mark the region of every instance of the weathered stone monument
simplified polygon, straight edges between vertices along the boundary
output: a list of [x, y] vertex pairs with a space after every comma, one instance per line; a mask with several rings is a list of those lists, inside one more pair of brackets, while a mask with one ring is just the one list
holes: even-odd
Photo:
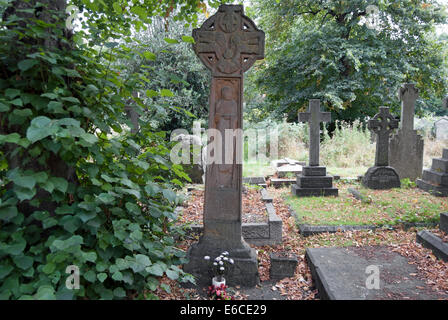
[[[188, 252], [189, 263], [183, 266], [185, 271], [194, 275], [201, 286], [210, 284], [212, 274], [209, 266], [203, 256], [216, 256], [226, 250], [235, 262], [233, 267], [225, 277], [229, 285], [254, 286], [259, 282], [256, 252], [242, 238], [242, 162], [236, 158], [241, 155], [242, 136], [234, 133], [242, 128], [243, 73], [249, 69], [256, 60], [264, 58], [265, 35], [244, 13], [243, 5], [221, 5], [217, 13], [205, 21], [201, 28], [193, 30], [194, 46], [195, 52], [212, 74], [211, 91], [209, 101], [209, 129], [214, 129], [215, 133], [212, 137], [209, 132], [209, 144], [214, 141], [217, 147], [209, 150], [206, 173], [204, 213], [204, 230], [199, 242], [191, 246]], [[209, 158], [216, 158], [213, 162]]]
[[407, 83], [399, 89], [399, 97], [402, 102], [401, 107], [401, 118], [400, 127], [397, 133], [390, 140], [389, 152], [390, 166], [394, 168], [401, 179], [408, 178], [414, 181], [421, 176], [423, 167], [423, 155], [424, 143], [423, 139], [414, 128], [415, 102], [418, 97], [418, 90], [414, 84]]
[[399, 121], [395, 119], [390, 113], [388, 107], [380, 107], [380, 111], [368, 123], [368, 128], [377, 135], [377, 139], [375, 161], [374, 167], [369, 168], [364, 177], [361, 183], [366, 187], [372, 189], [384, 189], [397, 188], [401, 186], [399, 176], [395, 169], [389, 165], [389, 138], [392, 130], [398, 128]]
[[329, 122], [331, 119], [331, 113], [320, 111], [320, 99], [312, 99], [309, 103], [309, 111], [305, 113], [299, 113], [299, 122], [308, 122], [310, 127], [310, 142], [309, 161], [308, 166], [303, 166], [301, 174], [297, 176], [296, 183], [292, 185], [291, 190], [293, 194], [300, 197], [311, 196], [338, 196], [338, 189], [333, 187], [333, 177], [327, 174], [325, 166], [319, 166], [320, 156], [320, 122]]
[[430, 169], [425, 169], [423, 172], [422, 179], [417, 179], [417, 186], [422, 189], [436, 196], [448, 197], [448, 148], [443, 150], [442, 158], [434, 158], [432, 161], [432, 165]]

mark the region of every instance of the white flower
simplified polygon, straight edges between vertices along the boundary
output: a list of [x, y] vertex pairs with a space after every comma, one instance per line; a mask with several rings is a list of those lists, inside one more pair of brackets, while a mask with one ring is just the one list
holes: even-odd
[[220, 267], [220, 270], [223, 271], [226, 269], [224, 267]]
[[224, 261], [228, 261], [230, 259], [228, 257], [224, 257], [223, 259]]
[[228, 251], [224, 251], [221, 255], [229, 255], [229, 252]]
[[233, 259], [229, 259], [229, 263], [234, 264], [234, 260]]
[[221, 257], [217, 257], [216, 259], [215, 257], [215, 261], [219, 262], [220, 260], [221, 262]]
[[219, 265], [223, 265], [224, 264], [223, 261], [219, 261]]
[[216, 266], [219, 264], [216, 262], [214, 262], [213, 265]]
[[210, 260], [210, 256], [204, 256], [205, 261], [206, 260]]

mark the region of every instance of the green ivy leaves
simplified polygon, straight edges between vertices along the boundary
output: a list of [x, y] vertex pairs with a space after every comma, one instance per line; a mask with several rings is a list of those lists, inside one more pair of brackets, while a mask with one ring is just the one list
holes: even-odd
[[34, 118], [31, 122], [30, 126], [27, 131], [26, 136], [31, 143], [34, 143], [47, 137], [53, 134], [57, 131], [57, 128], [52, 125], [52, 121], [48, 118], [44, 116], [41, 116]]
[[[1, 37], [7, 42], [0, 49], [0, 54], [11, 60], [0, 82], [0, 117], [5, 130], [0, 137], [0, 299], [70, 299], [80, 297], [92, 299], [123, 299], [131, 291], [156, 290], [160, 285], [158, 277], [165, 276], [178, 280], [184, 279], [185, 275], [175, 267], [182, 263], [185, 255], [183, 251], [175, 252], [173, 236], [177, 232], [172, 223], [174, 206], [179, 202], [175, 189], [186, 176], [181, 167], [174, 167], [169, 160], [169, 144], [164, 133], [155, 131], [149, 124], [143, 123], [138, 134], [131, 134], [124, 125], [127, 121], [123, 108], [131, 92], [140, 86], [141, 81], [151, 82], [153, 77], [141, 71], [130, 79], [119, 73], [117, 58], [133, 52], [133, 48], [108, 38], [88, 39], [103, 42], [106, 53], [98, 53], [96, 45], [80, 45], [83, 41], [73, 43], [70, 50], [50, 50], [37, 46], [32, 48], [14, 40], [17, 33], [6, 27], [0, 29]], [[24, 38], [41, 39], [58, 36], [61, 28], [38, 19], [32, 27], [19, 31]], [[80, 268], [80, 290], [65, 290], [66, 267], [74, 264]], [[116, 0], [111, 8], [100, 2], [82, 1], [87, 11], [107, 7], [107, 13], [115, 12], [119, 20], [127, 8]], [[159, 86], [149, 90], [149, 97], [160, 97], [167, 101], [175, 98], [177, 93], [166, 86]], [[155, 63], [158, 56], [147, 48], [138, 53], [148, 63]], [[132, 5], [132, 14], [151, 20], [147, 8]], [[142, 99], [135, 99], [141, 111], [147, 108]], [[8, 49], [13, 45], [19, 54], [12, 56]], [[66, 17], [61, 11], [62, 23]]]
[[22, 71], [26, 71], [30, 69], [35, 66], [35, 65], [39, 63], [36, 59], [27, 59], [20, 61], [18, 64], [18, 68]]

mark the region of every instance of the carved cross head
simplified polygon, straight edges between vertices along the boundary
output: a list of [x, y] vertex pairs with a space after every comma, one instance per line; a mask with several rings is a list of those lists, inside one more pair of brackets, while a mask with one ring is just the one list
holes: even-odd
[[253, 21], [244, 15], [244, 10], [242, 5], [221, 5], [217, 13], [206, 20], [200, 28], [193, 30], [193, 37], [195, 40], [194, 48], [195, 52], [207, 68], [211, 70], [213, 76], [222, 76], [239, 77], [253, 65], [255, 61], [264, 58], [265, 33], [257, 28]]
[[[317, 124], [318, 126], [320, 122], [330, 122], [331, 120], [331, 113], [329, 112], [321, 112], [320, 109], [320, 100], [318, 99], [312, 99], [309, 101], [309, 105], [308, 112], [303, 112], [299, 113], [299, 122], [308, 122], [313, 124], [313, 125]], [[311, 123], [314, 121], [315, 119], [315, 123]]]
[[391, 131], [397, 128], [398, 128], [399, 121], [394, 118], [390, 113], [388, 107], [380, 107], [380, 109], [379, 113], [374, 116], [375, 117], [370, 120], [369, 119], [368, 126], [369, 130], [370, 130], [377, 134], [390, 134]]

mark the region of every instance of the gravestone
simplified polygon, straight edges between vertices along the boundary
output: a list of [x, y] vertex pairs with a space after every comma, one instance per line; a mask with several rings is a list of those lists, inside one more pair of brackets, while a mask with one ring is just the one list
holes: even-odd
[[401, 186], [399, 176], [395, 169], [389, 165], [389, 138], [392, 130], [398, 128], [398, 120], [394, 119], [387, 107], [380, 107], [380, 111], [368, 123], [368, 128], [377, 135], [376, 151], [375, 158], [375, 166], [368, 169], [361, 183], [366, 187], [372, 189], [384, 189], [397, 188]]
[[190, 150], [188, 155], [190, 162], [189, 166], [185, 166], [185, 171], [190, 178], [193, 184], [199, 184], [204, 183], [204, 178], [205, 168], [203, 164], [202, 157], [202, 144], [201, 139], [199, 136], [187, 134], [180, 134], [173, 138], [173, 141], [179, 141], [183, 146]]
[[423, 155], [424, 143], [423, 139], [414, 128], [415, 102], [418, 97], [418, 90], [414, 84], [406, 84], [399, 89], [399, 97], [402, 102], [401, 107], [401, 118], [400, 127], [397, 133], [391, 138], [390, 143], [389, 150], [390, 166], [394, 168], [401, 179], [408, 178], [413, 181], [422, 176], [423, 162]]
[[[380, 246], [361, 246], [354, 247], [307, 248], [305, 255], [315, 285], [319, 293], [319, 298], [323, 300], [384, 300], [397, 299], [428, 300], [447, 299], [448, 295], [441, 291], [431, 290], [431, 286], [419, 277], [417, 267], [413, 264], [408, 259], [396, 252], [392, 251], [392, 247]], [[376, 281], [374, 275], [378, 276]]]
[[282, 158], [284, 159], [272, 160], [271, 162], [271, 166], [274, 168], [283, 167], [281, 166], [290, 165], [301, 165], [301, 166], [305, 165], [305, 162], [300, 161], [288, 158]]
[[289, 175], [296, 176], [296, 175], [301, 173], [303, 169], [303, 166], [298, 164], [291, 165], [287, 164], [289, 165], [284, 165], [277, 168], [277, 176], [280, 178], [284, 178], [288, 176]]
[[276, 170], [277, 178], [271, 178], [270, 181], [272, 186], [277, 187], [288, 186], [295, 183], [296, 179], [290, 177], [295, 177], [302, 172], [302, 168], [307, 164], [305, 162], [287, 158], [282, 159], [274, 160], [271, 162], [271, 166]]
[[256, 252], [242, 238], [242, 168], [241, 157], [242, 135], [232, 135], [242, 129], [243, 73], [249, 69], [255, 61], [264, 58], [264, 49], [265, 35], [244, 13], [243, 5], [221, 5], [216, 14], [207, 19], [201, 27], [193, 30], [194, 46], [195, 52], [207, 68], [211, 70], [212, 78], [209, 106], [209, 144], [216, 143], [217, 147], [208, 150], [206, 167], [204, 215], [204, 230], [199, 242], [192, 245], [188, 251], [189, 263], [183, 266], [185, 271], [196, 276], [199, 286], [210, 285], [212, 274], [209, 266], [203, 256], [217, 256], [225, 250], [236, 261], [225, 277], [228, 285], [254, 286], [259, 282], [257, 256]]
[[292, 185], [291, 189], [293, 194], [300, 197], [311, 196], [338, 196], [338, 189], [333, 187], [333, 177], [327, 174], [326, 167], [319, 165], [320, 128], [320, 122], [329, 122], [331, 119], [331, 112], [320, 112], [320, 100], [316, 99], [312, 99], [309, 103], [309, 111], [305, 113], [299, 113], [299, 122], [308, 122], [310, 129], [310, 141], [309, 162], [308, 166], [303, 166], [301, 174], [297, 176], [296, 183]]
[[443, 117], [434, 123], [436, 136], [436, 140], [448, 140], [448, 117]]
[[448, 197], [448, 148], [443, 150], [442, 158], [434, 158], [432, 161], [432, 165], [430, 169], [425, 169], [423, 172], [422, 179], [417, 179], [417, 186], [422, 189], [436, 196]]

